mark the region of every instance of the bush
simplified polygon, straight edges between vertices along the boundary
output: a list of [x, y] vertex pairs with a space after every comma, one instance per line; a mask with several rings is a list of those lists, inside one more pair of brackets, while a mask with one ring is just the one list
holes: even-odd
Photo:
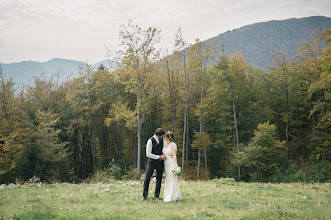
[[123, 172], [122, 168], [115, 164], [113, 159], [109, 164], [107, 169], [108, 169], [111, 175], [117, 180], [121, 180], [122, 176], [122, 172]]
[[189, 167], [186, 169], [184, 169], [184, 179], [188, 180], [207, 180], [207, 172], [204, 170], [206, 169], [200, 168], [199, 178], [197, 179], [197, 166], [195, 167]]
[[88, 178], [84, 181], [83, 182], [89, 183], [93, 183], [104, 182], [102, 183], [110, 182], [113, 178], [113, 177], [110, 173], [108, 169], [102, 169], [104, 170], [99, 170], [94, 174], [93, 175], [93, 176]]
[[141, 176], [142, 172], [143, 171], [140, 171], [132, 166], [131, 165], [127, 171], [126, 169], [125, 175], [122, 176], [122, 179], [125, 180], [139, 180]]
[[330, 164], [327, 162], [321, 162], [323, 163], [312, 164], [308, 164], [304, 166], [300, 167], [298, 167], [293, 163], [291, 163], [286, 167], [282, 169], [278, 169], [271, 180], [273, 182], [307, 182], [311, 183], [316, 182], [325, 182], [329, 180], [330, 180]]
[[220, 178], [218, 179], [213, 179], [212, 181], [220, 184], [229, 185], [233, 185], [237, 183], [235, 179], [233, 178]]
[[113, 179], [120, 180], [122, 179], [122, 170], [119, 166], [114, 163], [114, 160], [113, 160], [109, 163], [108, 167], [102, 170], [98, 170], [93, 176], [93, 177], [86, 179], [86, 182], [109, 182]]
[[246, 167], [250, 176], [250, 180], [257, 181], [269, 181], [278, 169], [280, 169], [286, 161], [287, 159], [285, 142], [280, 142], [277, 137], [276, 126], [268, 122], [263, 124], [259, 124], [257, 129], [254, 133], [254, 136], [251, 140], [248, 146], [244, 148], [242, 152], [240, 152], [235, 161], [235, 164]]

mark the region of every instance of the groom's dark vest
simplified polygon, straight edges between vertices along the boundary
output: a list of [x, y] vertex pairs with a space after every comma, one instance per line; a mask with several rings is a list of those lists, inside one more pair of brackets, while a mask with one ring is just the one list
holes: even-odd
[[156, 155], [160, 155], [164, 154], [162, 153], [163, 145], [163, 139], [160, 139], [159, 141], [159, 145], [156, 141], [154, 137], [151, 137], [152, 145], [152, 151], [151, 153]]

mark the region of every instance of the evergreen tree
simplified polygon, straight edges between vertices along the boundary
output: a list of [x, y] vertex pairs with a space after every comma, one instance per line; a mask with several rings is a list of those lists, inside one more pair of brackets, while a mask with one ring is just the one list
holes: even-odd
[[239, 153], [236, 163], [240, 165], [249, 169], [249, 173], [251, 177], [251, 180], [258, 181], [268, 181], [272, 176], [281, 166], [287, 158], [286, 153], [286, 149], [285, 142], [278, 141], [277, 137], [276, 126], [268, 123], [259, 124], [257, 129], [254, 133], [254, 136], [248, 146], [244, 148], [242, 152]]
[[59, 137], [61, 130], [56, 128], [56, 126], [59, 121], [59, 116], [51, 112], [43, 112], [38, 110], [36, 113], [36, 123], [37, 123], [35, 135], [35, 144], [40, 148], [41, 152], [40, 156], [44, 161], [47, 168], [47, 174], [44, 176], [51, 177], [56, 179], [60, 179], [61, 175], [61, 167], [66, 161], [68, 157], [68, 152], [67, 143], [61, 142]]
[[14, 84], [12, 79], [6, 80], [2, 72], [2, 68], [0, 63], [0, 181], [6, 182], [11, 181], [18, 176], [17, 167], [21, 159], [21, 155], [25, 147], [25, 143], [27, 142], [28, 129], [23, 119], [24, 114], [21, 110], [21, 101], [15, 94]]

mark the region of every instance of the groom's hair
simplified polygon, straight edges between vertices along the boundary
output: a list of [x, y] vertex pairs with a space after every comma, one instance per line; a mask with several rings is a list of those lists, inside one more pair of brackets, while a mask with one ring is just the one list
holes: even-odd
[[165, 131], [161, 128], [158, 128], [157, 130], [156, 128], [155, 135], [160, 136], [165, 135]]

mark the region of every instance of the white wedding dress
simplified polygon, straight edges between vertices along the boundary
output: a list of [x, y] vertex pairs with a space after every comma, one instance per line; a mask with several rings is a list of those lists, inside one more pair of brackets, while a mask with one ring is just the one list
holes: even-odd
[[164, 193], [163, 197], [165, 202], [175, 201], [180, 200], [182, 199], [179, 187], [178, 177], [174, 174], [171, 170], [176, 164], [171, 156], [172, 156], [174, 147], [177, 151], [177, 145], [173, 142], [172, 142], [168, 144], [167, 143], [163, 143], [165, 144], [162, 151], [166, 158], [164, 161], [165, 177], [165, 186]]

